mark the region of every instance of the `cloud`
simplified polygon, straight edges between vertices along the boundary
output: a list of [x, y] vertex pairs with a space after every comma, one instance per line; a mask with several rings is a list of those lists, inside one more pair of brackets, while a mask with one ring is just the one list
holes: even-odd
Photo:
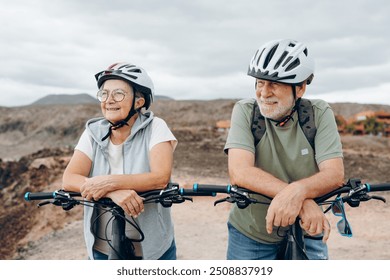
[[0, 12], [0, 24], [4, 27], [0, 31], [0, 60], [2, 64], [0, 71], [0, 90], [12, 90], [9, 96], [26, 96], [21, 98], [2, 100], [0, 105], [13, 106], [34, 98], [32, 91], [48, 94], [55, 90], [62, 93], [77, 90], [94, 94], [96, 88], [94, 74], [115, 62], [128, 61], [144, 67], [151, 75], [155, 82], [157, 91], [178, 99], [221, 98], [227, 97], [244, 98], [252, 88], [252, 82], [246, 75], [248, 62], [258, 47], [267, 41], [278, 38], [292, 38], [305, 42], [316, 60], [316, 76], [310, 90], [313, 95], [342, 91], [348, 92], [362, 88], [377, 88], [386, 83], [390, 62], [389, 37], [384, 35], [388, 33], [390, 5], [387, 0], [361, 1], [344, 0], [338, 1], [336, 10], [332, 1], [313, 2], [308, 0], [286, 1], [237, 1], [147, 1], [135, 0], [130, 2], [123, 0], [106, 1], [40, 0], [35, 1], [15, 0], [4, 5]]
[[49, 94], [66, 94], [87, 93], [96, 96], [90, 92], [86, 92], [84, 89], [72, 87], [66, 88], [62, 87], [48, 86], [43, 86], [34, 84], [26, 83], [23, 84], [23, 88], [21, 91], [21, 83], [12, 80], [0, 78], [1, 89], [3, 92], [1, 100], [1, 104], [5, 104], [2, 106], [21, 106], [30, 104], [39, 99]]
[[385, 83], [374, 87], [370, 87], [350, 90], [336, 91], [327, 92], [326, 94], [319, 94], [314, 96], [307, 94], [306, 97], [311, 98], [316, 98], [323, 99], [327, 101], [332, 103], [339, 102], [366, 103], [373, 104], [383, 104], [390, 105], [390, 100], [389, 96], [390, 88], [390, 83]]
[[[254, 82], [253, 78], [247, 76], [240, 72], [236, 72], [229, 75], [206, 77], [199, 77], [193, 76], [179, 77], [175, 75], [165, 74], [157, 76], [154, 80], [156, 90], [156, 94], [172, 96], [171, 92], [180, 92], [176, 99], [203, 99], [207, 100], [219, 98], [226, 99], [232, 99], [237, 98], [238, 95], [244, 98], [254, 97]], [[153, 72], [151, 76], [153, 77]]]

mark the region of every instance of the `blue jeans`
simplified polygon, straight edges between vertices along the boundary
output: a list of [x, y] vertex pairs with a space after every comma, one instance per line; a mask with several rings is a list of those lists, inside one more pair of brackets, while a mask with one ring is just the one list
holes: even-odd
[[[280, 244], [271, 244], [261, 243], [250, 238], [246, 236], [239, 231], [235, 228], [228, 222], [228, 241], [227, 260], [275, 260], [277, 255]], [[324, 260], [328, 259], [328, 254], [327, 245], [322, 242], [322, 240], [317, 240], [306, 238], [305, 239], [306, 254], [310, 260]]]
[[[170, 248], [157, 260], [176, 260], [176, 247], [175, 240], [173, 240], [171, 245]], [[108, 260], [108, 255], [107, 255], [95, 250], [93, 250], [93, 255], [95, 260]]]

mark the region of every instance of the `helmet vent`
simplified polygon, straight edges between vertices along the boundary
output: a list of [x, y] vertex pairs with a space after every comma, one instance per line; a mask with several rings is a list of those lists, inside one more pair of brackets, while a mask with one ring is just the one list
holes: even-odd
[[308, 55], [308, 51], [306, 47], [305, 50], [303, 52], [307, 57]]
[[299, 66], [300, 65], [300, 61], [299, 58], [295, 59], [286, 69], [286, 71], [289, 71]]
[[285, 67], [288, 62], [289, 64], [289, 61], [294, 57], [290, 56], [289, 56], [283, 64], [282, 66]]
[[139, 78], [136, 76], [124, 73], [122, 74], [128, 77], [130, 77], [130, 78], [135, 80]]
[[[128, 68], [135, 67], [135, 65], [128, 64], [125, 64], [121, 65], [119, 68], [118, 66], [118, 70], [121, 70], [123, 68]], [[118, 64], [114, 64], [114, 66], [116, 65]]]
[[256, 65], [259, 65], [259, 62], [265, 49], [263, 49], [258, 58]]
[[285, 50], [277, 62], [274, 67], [274, 70], [276, 70], [280, 65], [286, 57], [288, 54], [287, 50], [286, 52]]
[[279, 45], [280, 44], [278, 44], [274, 46], [269, 52], [265, 59], [264, 63], [263, 68], [266, 69], [269, 63], [273, 57]]

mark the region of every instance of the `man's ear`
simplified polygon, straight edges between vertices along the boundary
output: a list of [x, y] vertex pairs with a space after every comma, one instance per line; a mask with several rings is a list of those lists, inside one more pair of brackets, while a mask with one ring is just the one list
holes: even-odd
[[296, 86], [296, 96], [297, 98], [301, 98], [305, 92], [306, 90], [306, 82], [301, 85], [299, 86]]

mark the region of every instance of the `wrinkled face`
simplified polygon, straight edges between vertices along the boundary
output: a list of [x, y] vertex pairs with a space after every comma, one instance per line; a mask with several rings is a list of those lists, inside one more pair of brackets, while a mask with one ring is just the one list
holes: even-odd
[[[132, 89], [129, 84], [121, 80], [110, 79], [110, 80], [105, 81], [101, 89], [105, 91], [109, 94], [107, 99], [105, 102], [101, 102], [101, 109], [103, 114], [106, 119], [113, 123], [117, 122], [126, 118], [131, 108], [134, 94]], [[113, 95], [115, 91], [124, 93], [124, 97], [122, 101], [115, 101]]]
[[265, 117], [277, 121], [290, 114], [295, 102], [292, 90], [292, 86], [290, 85], [258, 79], [256, 81], [256, 97], [260, 110], [261, 114]]

